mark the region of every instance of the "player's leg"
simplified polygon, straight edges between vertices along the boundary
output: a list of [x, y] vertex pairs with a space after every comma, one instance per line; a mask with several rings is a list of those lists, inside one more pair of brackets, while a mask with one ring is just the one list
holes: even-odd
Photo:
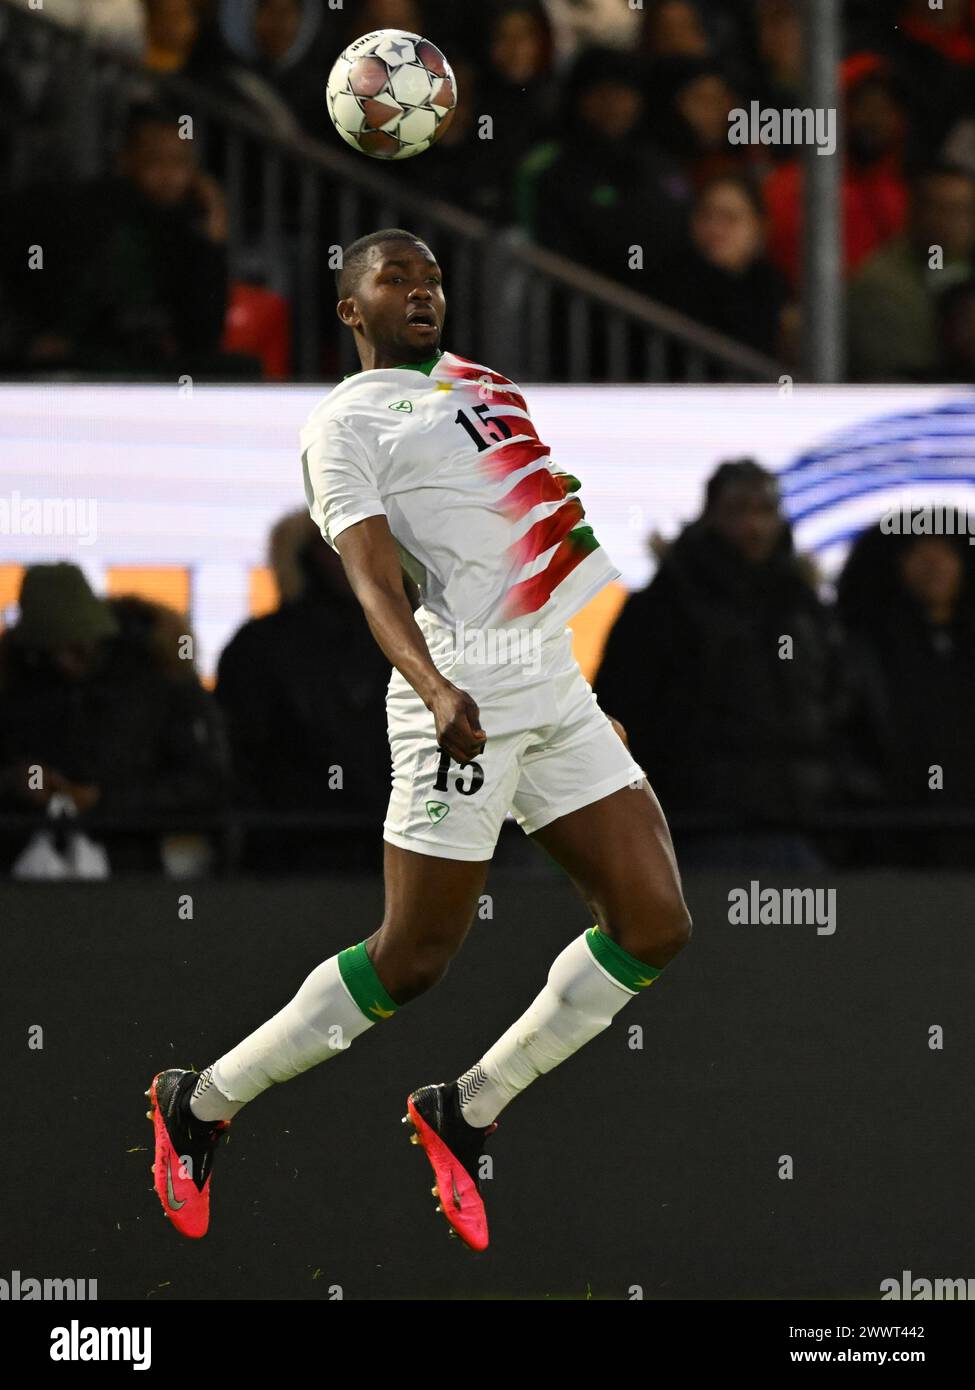
[[382, 924], [369, 938], [326, 959], [307, 977], [296, 994], [281, 1010], [201, 1074], [190, 1101], [191, 1112], [200, 1120], [227, 1119], [271, 1085], [286, 1081], [347, 1049], [356, 1038], [437, 983], [470, 927], [490, 861], [453, 860], [408, 850], [384, 842], [385, 908]]
[[402, 848], [386, 841], [384, 845], [385, 907], [383, 923], [366, 943], [372, 965], [390, 994], [400, 1006], [426, 991], [440, 980], [470, 928], [486, 879], [491, 857], [474, 861], [443, 858]]
[[668, 828], [659, 805], [643, 773], [597, 704], [581, 674], [564, 693], [567, 713], [564, 738], [526, 761], [514, 806], [523, 829], [565, 869], [593, 912], [597, 924], [568, 944], [552, 965], [545, 985], [523, 1016], [457, 1082], [463, 1116], [477, 1129], [494, 1121], [504, 1106], [535, 1079], [560, 1064], [605, 1028], [629, 1001], [649, 986], [689, 939], [691, 928]]
[[543, 827], [532, 836], [568, 873], [591, 908], [598, 924], [573, 940], [553, 962], [544, 988], [521, 1017], [458, 1082], [462, 1113], [472, 1126], [490, 1125], [509, 1102], [539, 1076], [548, 1072], [609, 1026], [616, 1014], [637, 994], [649, 987], [688, 940], [692, 924], [682, 895], [669, 833], [655, 797], [645, 781], [641, 789], [624, 787]]
[[385, 842], [386, 899], [383, 923], [371, 937], [330, 957], [312, 971], [286, 1006], [199, 1075], [184, 1069], [170, 1069], [155, 1076], [149, 1091], [155, 1135], [154, 1184], [167, 1216], [182, 1234], [198, 1239], [208, 1230], [210, 1174], [218, 1142], [233, 1115], [273, 1084], [286, 1081], [347, 1049], [354, 1039], [438, 982], [470, 926], [490, 861], [460, 861], [409, 851]]
[[600, 929], [627, 954], [659, 971], [687, 944], [691, 929], [690, 915], [684, 900], [672, 840], [662, 809], [645, 776], [638, 787], [627, 786], [559, 818], [535, 832], [531, 837], [564, 869], [593, 912]]

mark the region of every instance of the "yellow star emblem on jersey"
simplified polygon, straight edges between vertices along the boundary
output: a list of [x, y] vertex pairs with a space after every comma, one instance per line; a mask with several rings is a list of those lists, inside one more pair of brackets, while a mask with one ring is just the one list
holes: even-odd
[[393, 1016], [393, 1011], [383, 1009], [377, 1002], [370, 1006], [370, 1012], [375, 1014], [380, 1018], [389, 1018]]
[[449, 392], [453, 390], [453, 383], [439, 381], [435, 383], [435, 390]]

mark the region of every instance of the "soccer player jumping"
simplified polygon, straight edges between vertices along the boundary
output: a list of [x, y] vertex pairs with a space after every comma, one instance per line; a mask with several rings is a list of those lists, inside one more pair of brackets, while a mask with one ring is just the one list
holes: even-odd
[[[577, 479], [556, 467], [536, 432], [519, 388], [500, 374], [439, 348], [446, 310], [441, 273], [429, 247], [408, 231], [388, 228], [357, 240], [345, 251], [338, 277], [338, 317], [353, 332], [362, 370], [347, 376], [312, 413], [301, 435], [305, 492], [312, 516], [341, 560], [373, 635], [393, 667], [386, 700], [394, 778], [384, 829], [385, 911], [377, 931], [320, 964], [276, 1014], [201, 1073], [174, 1068], [156, 1074], [149, 1091], [155, 1134], [155, 1187], [168, 1217], [183, 1235], [200, 1238], [208, 1229], [211, 1168], [219, 1140], [235, 1114], [263, 1091], [341, 1053], [376, 1023], [388, 1027], [400, 1010], [439, 981], [470, 928], [506, 812], [567, 872], [597, 920], [559, 953], [540, 992], [522, 1016], [460, 1078], [415, 1089], [403, 1117], [434, 1168], [439, 1206], [453, 1231], [475, 1250], [487, 1247], [488, 1233], [478, 1174], [480, 1154], [500, 1112], [514, 1097], [605, 1029], [629, 1001], [648, 987], [689, 939], [691, 929], [668, 828], [652, 788], [575, 662], [567, 621], [610, 580], [620, 576], [584, 520]], [[417, 583], [422, 601], [415, 615], [403, 589], [402, 570]]]

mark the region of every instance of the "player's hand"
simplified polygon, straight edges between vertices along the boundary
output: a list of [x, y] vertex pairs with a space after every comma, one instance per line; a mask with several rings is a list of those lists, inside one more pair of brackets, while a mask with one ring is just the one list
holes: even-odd
[[461, 764], [468, 762], [483, 750], [487, 735], [480, 726], [478, 706], [471, 696], [445, 680], [432, 699], [429, 707], [435, 718], [437, 745], [448, 752], [453, 760]]

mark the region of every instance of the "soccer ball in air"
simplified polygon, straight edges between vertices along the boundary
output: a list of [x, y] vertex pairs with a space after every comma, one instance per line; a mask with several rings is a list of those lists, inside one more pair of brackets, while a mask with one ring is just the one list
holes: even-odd
[[377, 158], [406, 159], [422, 153], [442, 135], [452, 119], [457, 99], [457, 84], [446, 57], [434, 44], [418, 35], [393, 28], [367, 33], [347, 47], [333, 65], [327, 84], [327, 106], [332, 121], [341, 137], [356, 150]]

